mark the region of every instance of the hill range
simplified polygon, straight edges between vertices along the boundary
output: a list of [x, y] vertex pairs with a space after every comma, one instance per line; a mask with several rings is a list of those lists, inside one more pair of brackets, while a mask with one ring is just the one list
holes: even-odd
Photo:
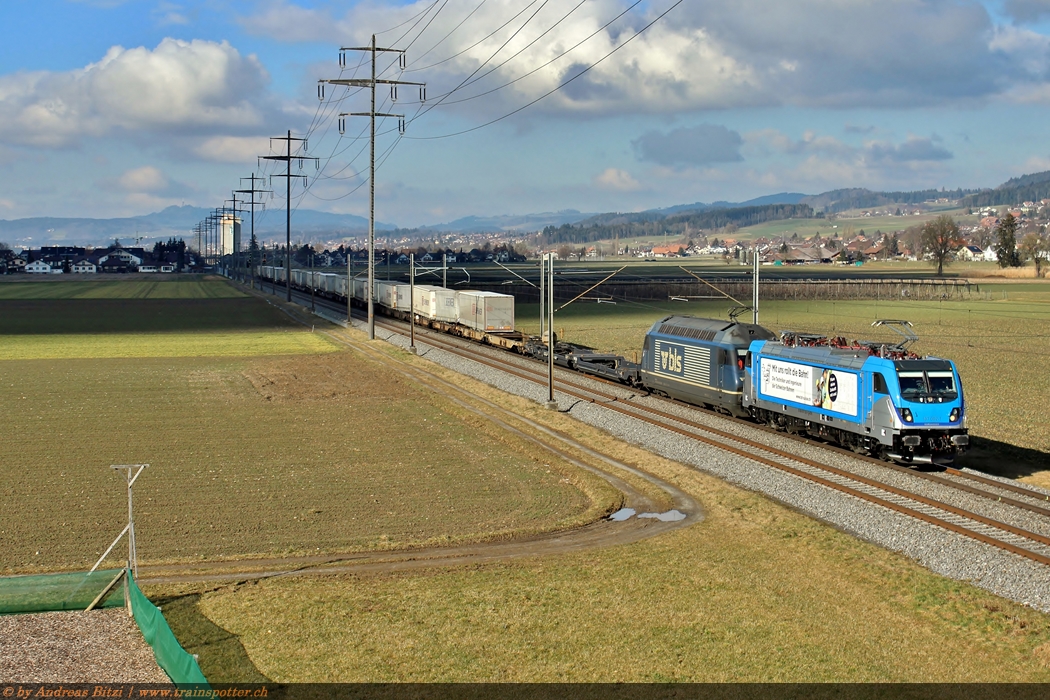
[[[399, 229], [394, 223], [376, 222], [376, 230], [398, 231], [404, 234], [500, 232], [526, 234], [567, 225], [582, 227], [659, 221], [668, 218], [713, 211], [770, 208], [789, 216], [797, 216], [807, 208], [826, 214], [861, 208], [871, 208], [900, 204], [917, 204], [943, 198], [958, 202], [961, 207], [1008, 205], [1050, 198], [1050, 170], [1013, 178], [995, 188], [980, 190], [922, 190], [906, 192], [881, 192], [860, 188], [838, 189], [814, 195], [792, 192], [772, 194], [741, 202], [718, 201], [709, 203], [698, 202], [632, 213], [585, 213], [574, 210], [519, 215], [469, 216], [447, 222], [410, 229]], [[211, 214], [213, 210], [185, 205], [171, 207], [144, 216], [105, 219], [42, 217], [0, 221], [0, 241], [20, 246], [61, 245], [100, 245], [118, 238], [125, 242], [162, 240], [173, 237], [189, 239], [195, 226]], [[309, 240], [357, 237], [368, 232], [368, 220], [360, 216], [301, 209], [294, 212], [292, 220], [292, 237]], [[285, 219], [282, 211], [271, 210], [263, 215], [257, 214], [256, 233], [263, 240], [280, 237], [285, 233]], [[774, 205], [800, 205], [783, 207]]]

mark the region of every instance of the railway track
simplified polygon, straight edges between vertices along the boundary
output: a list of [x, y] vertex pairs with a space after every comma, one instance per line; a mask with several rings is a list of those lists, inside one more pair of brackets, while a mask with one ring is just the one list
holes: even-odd
[[[877, 465], [880, 469], [958, 491], [995, 505], [1000, 515], [996, 517], [921, 494], [914, 488], [904, 488], [853, 470], [810, 459], [677, 414], [649, 406], [622, 396], [623, 386], [603, 379], [580, 374], [557, 367], [556, 389], [559, 393], [583, 402], [601, 404], [604, 408], [786, 473], [1003, 550], [1048, 567], [1050, 561], [1050, 510], [1044, 493], [952, 468], [939, 475], [889, 463], [722, 415], [718, 416], [751, 429], [823, 448], [830, 453], [847, 457], [861, 464]], [[523, 380], [546, 386], [547, 374], [525, 358], [513, 363], [508, 359], [517, 357], [417, 326], [416, 341], [509, 374]], [[1010, 508], [1037, 518], [1045, 533], [1007, 522], [1011, 517]], [[377, 316], [376, 325], [399, 335], [407, 335], [407, 324]], [[314, 303], [344, 318], [346, 306], [317, 299]], [[595, 387], [606, 384], [619, 390], [616, 394]], [[669, 404], [688, 406], [679, 401], [664, 400]], [[301, 294], [297, 297], [309, 300], [309, 295]], [[688, 407], [699, 413], [704, 409]]]
[[[593, 387], [600, 380], [564, 370], [558, 372], [557, 391], [576, 400], [602, 404], [607, 409], [754, 461], [803, 479], [1015, 554], [1040, 564], [1050, 566], [1050, 538], [1047, 534], [1006, 522], [1010, 519], [994, 517], [873, 478], [839, 467], [792, 453], [674, 414]], [[968, 494], [995, 504], [998, 509], [1013, 509], [1037, 516], [1050, 528], [1050, 509], [1045, 506], [1046, 495], [1024, 487], [953, 469], [946, 470], [944, 475], [925, 472], [864, 457], [839, 448], [830, 448], [830, 452], [848, 456], [862, 463], [877, 464], [880, 468]], [[527, 366], [527, 362], [511, 364], [505, 354], [483, 356], [475, 345], [423, 329], [417, 329], [417, 341], [537, 384], [547, 385], [545, 370]], [[377, 319], [377, 325], [395, 333], [404, 334], [406, 325], [386, 319]], [[747, 423], [752, 430], [759, 426]]]

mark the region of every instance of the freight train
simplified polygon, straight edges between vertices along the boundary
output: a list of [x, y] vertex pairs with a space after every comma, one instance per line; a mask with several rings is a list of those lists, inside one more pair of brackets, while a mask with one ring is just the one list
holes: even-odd
[[[776, 429], [824, 439], [860, 453], [901, 463], [950, 464], [969, 444], [962, 384], [953, 361], [916, 355], [906, 348], [916, 338], [902, 321], [876, 322], [905, 329], [903, 343], [862, 342], [789, 332], [777, 335], [760, 325], [672, 314], [654, 323], [645, 336], [640, 365], [620, 356], [554, 340], [555, 363], [575, 370], [628, 384], [649, 392], [766, 424]], [[514, 329], [514, 298], [510, 295], [418, 285], [410, 301], [408, 283], [376, 280], [373, 299], [382, 313], [405, 319], [411, 315], [429, 327], [546, 360], [549, 346], [538, 338], [522, 334]], [[353, 303], [366, 303], [367, 283], [361, 278], [349, 279], [344, 275], [292, 270], [292, 287], [346, 303], [348, 291]], [[262, 267], [262, 278], [283, 283], [284, 268]]]

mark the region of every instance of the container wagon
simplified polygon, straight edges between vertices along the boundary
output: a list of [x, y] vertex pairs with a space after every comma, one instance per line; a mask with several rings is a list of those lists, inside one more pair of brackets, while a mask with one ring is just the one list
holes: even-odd
[[458, 322], [473, 329], [488, 332], [510, 332], [514, 330], [514, 308], [515, 300], [513, 296], [491, 292], [475, 291], [458, 291], [456, 295], [458, 306]]

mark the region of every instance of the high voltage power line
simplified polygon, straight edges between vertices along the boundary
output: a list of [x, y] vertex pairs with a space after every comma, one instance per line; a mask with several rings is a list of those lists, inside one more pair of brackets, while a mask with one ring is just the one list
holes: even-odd
[[[428, 104], [420, 103], [414, 114], [406, 120], [405, 126], [411, 125], [437, 107], [458, 104], [479, 99], [516, 84], [568, 55], [601, 33], [640, 5], [643, 0], [636, 0], [585, 38], [550, 59], [508, 82], [479, 93], [453, 100], [449, 98], [486, 78], [516, 59], [563, 23], [588, 0], [582, 0], [520, 49], [497, 64], [484, 71], [506, 46], [532, 23], [550, 0], [532, 0], [483, 38], [447, 57], [423, 67], [417, 67], [421, 60], [443, 44], [486, 4], [487, 0], [481, 0], [441, 38], [409, 65], [398, 65], [397, 59], [375, 72], [377, 76], [386, 75], [397, 66], [404, 72], [417, 72], [443, 64], [468, 52], [513, 24], [539, 2], [539, 6], [489, 56], [455, 87], [437, 96]], [[367, 138], [363, 129], [355, 135], [340, 134], [328, 155], [319, 158], [322, 164], [310, 187], [304, 189], [293, 206], [291, 200], [287, 204], [295, 211], [308, 196], [324, 201], [337, 201], [353, 194], [372, 179], [364, 176], [358, 170], [347, 176], [341, 175], [364, 155], [364, 144], [332, 174], [328, 172], [334, 160]], [[376, 136], [399, 134], [379, 155], [375, 168], [382, 167], [403, 139], [420, 140], [437, 140], [467, 134], [495, 124], [523, 111], [561, 90], [605, 61], [665, 17], [685, 0], [677, 0], [651, 21], [592, 63], [540, 96], [496, 118], [473, 127], [450, 133], [431, 136], [407, 136], [393, 128], [378, 130]], [[415, 33], [408, 46], [415, 44], [422, 38], [448, 4], [449, 0], [435, 0], [421, 11], [395, 26], [376, 33], [385, 34], [407, 26], [395, 43]], [[304, 138], [313, 138], [320, 131], [322, 139], [331, 131], [340, 105], [361, 91], [348, 89], [341, 95], [333, 94], [320, 102]], [[316, 183], [326, 180], [340, 181], [361, 178], [361, 182], [337, 197], [323, 197], [313, 191]], [[364, 58], [354, 66], [341, 66], [340, 75], [348, 72], [353, 76], [369, 62]], [[391, 101], [385, 99], [377, 109], [386, 110]]]

